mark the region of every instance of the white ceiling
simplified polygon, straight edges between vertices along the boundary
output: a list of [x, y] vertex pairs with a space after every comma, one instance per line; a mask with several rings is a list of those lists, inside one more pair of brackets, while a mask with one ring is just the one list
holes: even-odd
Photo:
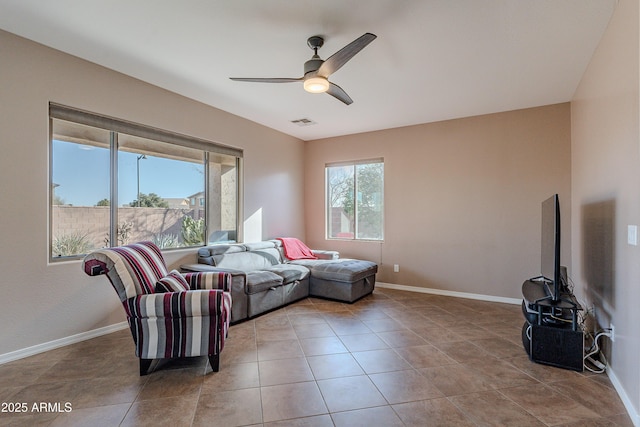
[[[164, 0], [0, 0], [0, 28], [306, 140], [369, 131], [570, 101], [618, 0]], [[319, 53], [323, 60], [367, 31], [379, 37], [330, 78], [355, 100], [349, 107], [326, 94], [307, 94], [300, 83], [274, 84], [235, 82], [227, 77], [302, 77], [303, 63], [313, 55], [305, 42], [310, 35], [323, 35], [326, 43]], [[317, 124], [300, 127], [290, 121], [306, 117]]]

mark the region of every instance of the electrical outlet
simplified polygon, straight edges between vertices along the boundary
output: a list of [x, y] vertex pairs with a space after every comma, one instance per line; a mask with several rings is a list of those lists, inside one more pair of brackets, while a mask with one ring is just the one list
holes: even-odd
[[399, 272], [399, 264], [394, 264], [393, 269], [394, 272], [397, 273]]
[[611, 328], [610, 335], [611, 335], [610, 338], [612, 342], [615, 342], [615, 326], [612, 324], [610, 324], [610, 330]]

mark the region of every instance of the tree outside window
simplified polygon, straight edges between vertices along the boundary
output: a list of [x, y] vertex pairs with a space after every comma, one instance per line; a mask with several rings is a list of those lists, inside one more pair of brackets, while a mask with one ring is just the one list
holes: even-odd
[[339, 239], [374, 240], [383, 240], [383, 218], [384, 199], [383, 195], [384, 171], [384, 164], [381, 158], [376, 160], [326, 165], [327, 223], [327, 237]]

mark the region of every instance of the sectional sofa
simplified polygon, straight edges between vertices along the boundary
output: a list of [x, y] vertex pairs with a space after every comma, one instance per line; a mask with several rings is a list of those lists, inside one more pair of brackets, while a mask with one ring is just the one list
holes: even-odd
[[250, 318], [309, 296], [319, 297], [351, 303], [373, 292], [375, 284], [375, 276], [378, 267], [376, 263], [370, 261], [340, 258], [337, 251], [312, 250], [313, 255], [318, 259], [289, 259], [286, 255], [281, 241], [277, 239], [253, 243], [211, 245], [198, 250], [198, 263], [181, 265], [182, 272], [215, 271], [224, 271], [232, 274], [232, 311], [231, 322], [235, 323]]

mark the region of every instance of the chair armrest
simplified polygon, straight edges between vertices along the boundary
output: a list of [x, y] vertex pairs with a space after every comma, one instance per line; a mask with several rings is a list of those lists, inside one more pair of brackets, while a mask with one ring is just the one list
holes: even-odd
[[208, 317], [221, 315], [229, 318], [232, 302], [230, 293], [217, 289], [205, 289], [203, 290], [191, 290], [187, 291], [149, 294], [140, 295], [130, 298], [123, 302], [123, 305], [128, 317], [141, 319], [166, 318]]
[[230, 293], [232, 281], [232, 277], [230, 273], [223, 271], [203, 271], [201, 272], [194, 272], [182, 273], [192, 290], [199, 289], [220, 289]]
[[339, 253], [338, 251], [328, 250], [312, 250], [313, 254], [319, 259], [330, 260], [334, 260], [339, 259]]

